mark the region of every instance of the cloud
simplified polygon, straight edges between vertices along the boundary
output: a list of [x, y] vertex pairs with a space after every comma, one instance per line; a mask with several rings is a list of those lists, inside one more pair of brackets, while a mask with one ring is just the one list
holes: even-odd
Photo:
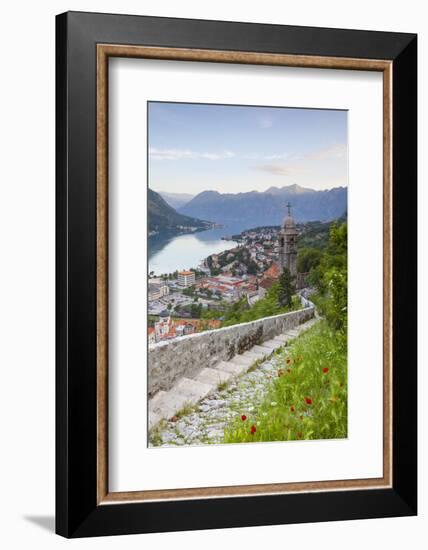
[[308, 160], [321, 160], [338, 158], [342, 158], [346, 157], [347, 153], [347, 148], [345, 144], [333, 144], [335, 145], [328, 146], [314, 151], [303, 156], [303, 159]]
[[261, 171], [269, 173], [273, 175], [286, 176], [292, 176], [303, 171], [301, 167], [290, 165], [274, 163], [265, 164], [256, 166], [255, 169]]
[[256, 160], [260, 159], [260, 156], [257, 154], [246, 154], [242, 156], [243, 159], [250, 160]]
[[201, 159], [212, 160], [212, 161], [232, 158], [236, 155], [231, 151], [215, 152], [199, 152], [187, 149], [165, 149], [149, 148], [149, 155], [151, 160], [166, 160], [170, 161], [194, 159]]
[[267, 155], [262, 158], [265, 160], [283, 160], [289, 158], [289, 154], [285, 152], [283, 153]]
[[325, 147], [306, 153], [299, 155], [288, 155], [287, 153], [277, 154], [261, 157], [264, 160], [270, 160], [275, 161], [285, 160], [288, 162], [275, 162], [258, 165], [253, 168], [257, 170], [266, 172], [272, 175], [285, 176], [293, 176], [307, 172], [320, 162], [325, 161], [335, 162], [341, 159], [346, 159], [347, 152], [347, 148], [345, 144], [336, 144]]
[[289, 153], [284, 152], [282, 153], [272, 154], [266, 155], [254, 154], [256, 153], [243, 155], [242, 158], [246, 159], [247, 160], [284, 160], [288, 158], [289, 158]]

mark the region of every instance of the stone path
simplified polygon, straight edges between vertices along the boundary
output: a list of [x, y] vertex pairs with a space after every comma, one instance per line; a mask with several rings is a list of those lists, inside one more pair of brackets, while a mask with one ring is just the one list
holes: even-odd
[[205, 368], [193, 379], [183, 378], [168, 392], [159, 391], [149, 402], [150, 446], [187, 445], [219, 442], [223, 436], [224, 427], [235, 415], [250, 412], [264, 397], [270, 384], [272, 376], [278, 368], [277, 362], [273, 353], [280, 348], [286, 346], [301, 333], [310, 327], [319, 320], [315, 318], [290, 330], [240, 355], [236, 355], [228, 362], [221, 362], [214, 368]]

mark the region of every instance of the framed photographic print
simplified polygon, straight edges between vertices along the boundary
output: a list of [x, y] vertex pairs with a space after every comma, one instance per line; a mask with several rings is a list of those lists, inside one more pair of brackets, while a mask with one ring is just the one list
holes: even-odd
[[57, 533], [71, 537], [414, 515], [417, 509], [416, 440], [416, 35], [408, 34], [69, 12], [57, 16], [57, 495]]

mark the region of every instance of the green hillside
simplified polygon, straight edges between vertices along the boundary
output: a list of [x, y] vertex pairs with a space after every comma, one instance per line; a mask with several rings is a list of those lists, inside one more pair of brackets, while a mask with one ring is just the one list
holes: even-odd
[[212, 228], [212, 223], [192, 217], [180, 214], [163, 199], [161, 195], [148, 188], [148, 217], [149, 231], [158, 232], [182, 232], [194, 230], [202, 230]]

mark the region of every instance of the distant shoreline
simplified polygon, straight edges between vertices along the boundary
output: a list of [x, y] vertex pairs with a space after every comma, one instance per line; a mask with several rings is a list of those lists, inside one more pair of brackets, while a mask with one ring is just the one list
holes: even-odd
[[[223, 236], [214, 236], [213, 241], [212, 248], [204, 247], [203, 243], [204, 239], [196, 236], [212, 231], [218, 230], [225, 227], [219, 223], [210, 228], [197, 230], [190, 232], [183, 232], [179, 233], [171, 231], [164, 231], [148, 237], [148, 258], [149, 272], [154, 271], [156, 276], [167, 275], [181, 269], [188, 269], [199, 270], [199, 267], [209, 256], [223, 252], [228, 249], [236, 247], [239, 243], [232, 239], [223, 239]], [[189, 246], [189, 250], [194, 251], [190, 255], [188, 264], [181, 255], [181, 251], [171, 254], [171, 258], [179, 261], [165, 262], [160, 261], [160, 263], [176, 263], [177, 265], [173, 267], [163, 269], [162, 267], [157, 269], [153, 264], [159, 264], [156, 260], [153, 263], [153, 259], [162, 254], [164, 248], [171, 245], [175, 239], [187, 237], [191, 238], [193, 235], [198, 242], [193, 241]], [[195, 258], [195, 251], [200, 244], [201, 247], [200, 254]], [[205, 239], [209, 244], [210, 238]], [[183, 260], [183, 265], [178, 264]]]

